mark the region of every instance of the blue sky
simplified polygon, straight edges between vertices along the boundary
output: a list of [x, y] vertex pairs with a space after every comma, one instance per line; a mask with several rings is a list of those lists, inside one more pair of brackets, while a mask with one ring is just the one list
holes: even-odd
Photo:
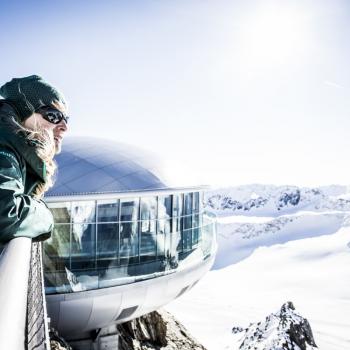
[[120, 1], [0, 2], [1, 43], [0, 82], [5, 82], [13, 77], [40, 74], [62, 90], [69, 102], [71, 116], [70, 135], [95, 135], [141, 146], [183, 166], [174, 165], [173, 170], [180, 177], [191, 175], [203, 183], [218, 185], [256, 183], [315, 185], [335, 183], [349, 184], [350, 168], [347, 164], [350, 146], [349, 51], [349, 5], [347, 1], [221, 1], [145, 1]]

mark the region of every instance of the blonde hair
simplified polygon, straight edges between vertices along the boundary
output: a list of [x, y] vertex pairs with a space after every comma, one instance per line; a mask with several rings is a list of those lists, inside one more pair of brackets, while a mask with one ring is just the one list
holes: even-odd
[[52, 134], [51, 134], [45, 129], [30, 130], [23, 127], [26, 131], [27, 135], [27, 139], [32, 140], [39, 141], [35, 147], [38, 157], [43, 160], [45, 164], [46, 170], [45, 182], [41, 182], [35, 189], [33, 195], [39, 199], [43, 197], [45, 192], [50, 189], [53, 185], [55, 180], [55, 176], [57, 167], [56, 163], [53, 158], [55, 154], [55, 142]]
[[[38, 126], [33, 130], [27, 128], [16, 120], [14, 115], [10, 116], [1, 115], [0, 119], [1, 123], [4, 123], [15, 133], [24, 135], [27, 140], [35, 141], [35, 151], [39, 158], [45, 162], [46, 172], [45, 182], [41, 182], [34, 190], [33, 196], [38, 199], [40, 199], [44, 196], [45, 192], [53, 186], [57, 167], [56, 163], [53, 158], [54, 158], [56, 150], [55, 141], [52, 133]], [[66, 105], [55, 100], [52, 104], [55, 108], [59, 109], [61, 112], [66, 113], [67, 109]]]

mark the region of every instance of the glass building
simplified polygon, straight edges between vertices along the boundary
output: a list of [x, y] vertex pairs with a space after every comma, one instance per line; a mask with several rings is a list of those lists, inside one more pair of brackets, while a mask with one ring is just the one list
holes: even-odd
[[[49, 313], [54, 326], [67, 336], [79, 335], [115, 322], [122, 322], [154, 310], [182, 294], [193, 286], [204, 273], [210, 269], [216, 253], [215, 219], [203, 211], [202, 198], [205, 187], [191, 186], [177, 186], [162, 175], [161, 165], [149, 155], [131, 146], [93, 138], [67, 139], [63, 151], [57, 158], [59, 172], [55, 185], [47, 194], [45, 199], [55, 218], [55, 228], [51, 238], [44, 243], [45, 286]], [[102, 317], [102, 310], [106, 310], [106, 305], [110, 305], [115, 314]], [[104, 305], [98, 308], [98, 301], [105, 300]]]

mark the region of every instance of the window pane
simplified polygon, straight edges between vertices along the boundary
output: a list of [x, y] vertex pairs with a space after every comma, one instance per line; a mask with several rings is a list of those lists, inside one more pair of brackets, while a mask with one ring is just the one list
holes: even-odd
[[157, 206], [157, 197], [146, 197], [141, 199], [141, 235], [140, 254], [140, 258], [142, 262], [149, 261], [154, 261], [156, 258], [156, 228]]
[[178, 194], [173, 196], [173, 232], [174, 232], [180, 231], [181, 227], [180, 229], [181, 220], [180, 217], [182, 214], [182, 210], [183, 196], [182, 194]]
[[158, 199], [158, 218], [170, 218], [172, 215], [172, 196], [170, 195], [166, 196], [159, 196]]
[[203, 209], [203, 192], [199, 192], [199, 211], [201, 212]]
[[134, 221], [138, 220], [139, 202], [139, 198], [134, 198], [130, 199], [120, 199], [121, 207], [120, 221]]
[[118, 260], [119, 242], [119, 223], [109, 223], [105, 224], [97, 224], [97, 264], [99, 268], [109, 268], [110, 264], [117, 265]]
[[139, 251], [138, 247], [139, 243], [138, 234], [138, 221], [132, 222], [121, 222], [120, 225], [120, 264], [125, 265], [134, 263], [138, 262]]
[[62, 203], [52, 203], [48, 204], [48, 205], [53, 215], [55, 224], [56, 223], [70, 223], [71, 221], [71, 203], [69, 202], [64, 202]]
[[97, 204], [98, 222], [115, 222], [119, 221], [119, 200], [107, 200], [105, 201], [98, 201]]
[[160, 259], [164, 259], [166, 255], [165, 246], [165, 238], [166, 236], [165, 231], [168, 230], [169, 232], [169, 221], [165, 220], [159, 220], [158, 224], [157, 237], [157, 257]]
[[153, 220], [156, 219], [157, 211], [157, 198], [155, 197], [146, 197], [141, 199], [140, 210], [140, 215], [141, 215], [140, 219], [148, 225], [147, 223], [149, 220]]
[[184, 224], [183, 228], [185, 229], [188, 229], [192, 227], [192, 204], [193, 194], [191, 193], [186, 193], [184, 197], [184, 215], [185, 215], [184, 220]]
[[65, 267], [70, 268], [69, 264], [70, 248], [70, 224], [56, 224], [54, 228], [53, 232], [50, 238], [44, 242], [44, 255], [48, 260], [45, 264], [48, 270], [53, 271], [64, 271]]
[[200, 199], [199, 192], [195, 192], [194, 194], [193, 192], [193, 212], [198, 213], [200, 209]]
[[158, 222], [158, 233], [166, 234], [170, 234], [171, 230], [170, 231], [171, 225], [171, 219], [159, 219]]
[[72, 218], [73, 223], [90, 223], [95, 222], [95, 201], [83, 201], [79, 202], [73, 202], [72, 205]]
[[187, 229], [183, 231], [183, 250], [184, 252], [188, 251], [192, 249], [192, 229]]
[[[158, 196], [158, 217], [157, 244], [157, 255], [159, 260], [161, 260], [164, 267], [166, 269], [173, 265], [171, 261], [172, 254], [171, 250], [172, 228], [173, 223], [172, 212], [172, 198], [171, 194], [166, 196]], [[179, 209], [179, 202], [174, 205], [177, 212]], [[180, 196], [175, 200], [179, 201], [181, 197]], [[178, 221], [177, 217], [174, 221]], [[175, 225], [175, 229], [177, 228]]]
[[197, 245], [200, 239], [200, 235], [201, 229], [199, 226], [200, 226], [200, 214], [194, 214], [193, 217], [193, 232], [192, 243], [193, 245]]
[[[161, 239], [161, 243], [165, 244], [164, 245], [164, 256], [165, 256], [167, 260], [169, 260], [171, 256], [171, 244], [172, 234], [170, 229], [171, 225], [171, 219], [161, 219], [160, 221], [159, 219], [158, 229], [158, 237]], [[160, 237], [159, 236], [160, 234], [164, 235], [164, 239]]]
[[95, 268], [95, 243], [96, 238], [95, 233], [96, 224], [76, 224], [72, 226], [71, 258], [71, 270], [90, 269]]
[[141, 236], [140, 255], [141, 261], [152, 261], [156, 260], [156, 220], [149, 220], [147, 221], [148, 225], [145, 225], [145, 221], [142, 222], [141, 227]]

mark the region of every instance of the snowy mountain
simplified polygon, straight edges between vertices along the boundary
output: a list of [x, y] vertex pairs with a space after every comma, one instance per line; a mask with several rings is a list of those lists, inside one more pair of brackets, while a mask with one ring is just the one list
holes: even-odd
[[[169, 305], [167, 309], [177, 317], [198, 340], [210, 350], [238, 350], [242, 343], [242, 333], [232, 334], [232, 326], [238, 326], [249, 329], [252, 323], [257, 327], [258, 323], [288, 300], [292, 301], [309, 321], [313, 331], [316, 343], [320, 349], [331, 350], [350, 350], [350, 317], [350, 213], [348, 188], [341, 186], [332, 186], [315, 189], [299, 188], [288, 186], [273, 186], [253, 185], [214, 191], [206, 194], [206, 208], [218, 214], [218, 253], [214, 268], [189, 292]], [[243, 208], [225, 207], [222, 203], [240, 202]], [[245, 205], [254, 202], [254, 206]], [[258, 207], [256, 203], [265, 203]]]
[[308, 188], [292, 186], [252, 185], [246, 185], [237, 187], [220, 189], [207, 192], [205, 198], [205, 208], [216, 213], [218, 216], [238, 215], [261, 216], [272, 216], [291, 213], [301, 210], [305, 210], [320, 211], [327, 210], [350, 211], [350, 189], [346, 186], [339, 186], [335, 185], [331, 186], [315, 188]]
[[239, 334], [244, 333], [239, 348], [241, 350], [249, 350], [253, 349], [258, 350], [310, 350], [317, 349], [309, 322], [296, 311], [292, 302], [287, 302], [282, 305], [280, 310], [267, 316], [264, 320], [257, 323], [252, 323], [249, 327], [242, 331], [239, 327], [234, 327], [232, 331], [235, 334]]
[[258, 246], [269, 246], [295, 240], [332, 233], [349, 224], [350, 220], [350, 189], [345, 186], [331, 186], [319, 188], [300, 188], [291, 186], [251, 185], [217, 190], [206, 193], [204, 200], [205, 209], [218, 215], [218, 239], [219, 247], [214, 267], [215, 269], [224, 267], [248, 257]]

